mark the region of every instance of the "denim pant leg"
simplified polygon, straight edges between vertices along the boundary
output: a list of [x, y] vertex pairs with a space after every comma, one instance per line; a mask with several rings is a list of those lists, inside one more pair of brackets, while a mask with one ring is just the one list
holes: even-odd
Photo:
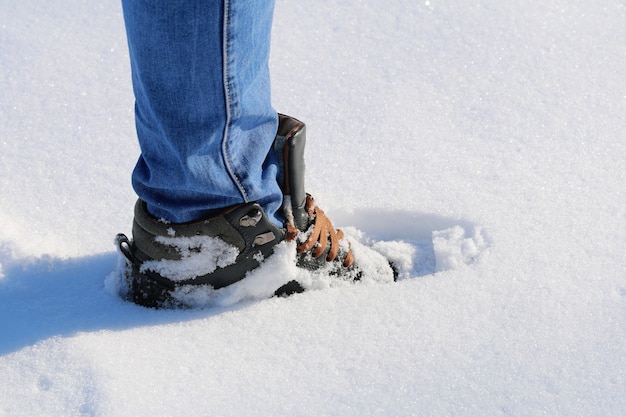
[[215, 214], [222, 208], [243, 202], [258, 201], [272, 220], [280, 225], [278, 210], [282, 200], [282, 194], [276, 180], [277, 166], [271, 147], [277, 130], [277, 115], [271, 104], [268, 62], [273, 8], [273, 0], [122, 0], [129, 47], [135, 103], [136, 127], [141, 153], [132, 176], [133, 186], [139, 197], [147, 202], [149, 212], [158, 218], [177, 223], [191, 221]]

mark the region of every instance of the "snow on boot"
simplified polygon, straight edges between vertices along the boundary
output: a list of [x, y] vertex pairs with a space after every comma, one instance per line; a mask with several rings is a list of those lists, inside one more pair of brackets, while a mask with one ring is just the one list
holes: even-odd
[[187, 285], [207, 285], [217, 289], [225, 287], [243, 279], [247, 272], [257, 267], [263, 259], [272, 254], [275, 245], [284, 239], [284, 231], [271, 223], [267, 218], [262, 208], [256, 203], [241, 204], [224, 210], [221, 215], [188, 223], [176, 224], [164, 223], [153, 217], [147, 212], [144, 201], [138, 200], [135, 206], [132, 242], [123, 233], [117, 236], [118, 246], [129, 262], [129, 270], [126, 277], [129, 291], [129, 298], [135, 303], [149, 307], [160, 307], [175, 303], [172, 293], [176, 288]]

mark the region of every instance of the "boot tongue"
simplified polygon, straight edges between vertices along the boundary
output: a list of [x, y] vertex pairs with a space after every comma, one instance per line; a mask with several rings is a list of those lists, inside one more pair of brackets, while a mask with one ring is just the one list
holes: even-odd
[[304, 152], [306, 141], [306, 133], [305, 124], [294, 118], [279, 114], [279, 126], [274, 145], [274, 149], [279, 162], [281, 174], [278, 179], [284, 196], [283, 208], [288, 224], [292, 224], [300, 230], [305, 230], [309, 224], [309, 217], [305, 207], [306, 203], [306, 194], [304, 182], [305, 169]]

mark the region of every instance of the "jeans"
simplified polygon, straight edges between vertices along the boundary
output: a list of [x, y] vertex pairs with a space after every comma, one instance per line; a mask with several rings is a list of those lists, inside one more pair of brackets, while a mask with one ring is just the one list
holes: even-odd
[[148, 211], [155, 217], [174, 223], [188, 222], [214, 215], [226, 207], [245, 202], [258, 201], [271, 220], [281, 225], [279, 210], [282, 200], [282, 194], [276, 179], [278, 167], [271, 148], [277, 129], [277, 115], [271, 104], [268, 60], [274, 0], [122, 0], [130, 55], [135, 106], [135, 120], [141, 154], [132, 175], [133, 186], [139, 197], [147, 203]]

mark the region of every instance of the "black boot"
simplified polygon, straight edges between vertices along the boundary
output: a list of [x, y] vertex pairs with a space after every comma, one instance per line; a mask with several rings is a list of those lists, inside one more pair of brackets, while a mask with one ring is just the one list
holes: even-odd
[[[217, 289], [230, 285], [242, 279], [264, 259], [272, 254], [276, 245], [284, 239], [297, 241], [297, 266], [311, 271], [322, 270], [326, 273], [351, 281], [360, 279], [361, 271], [356, 263], [348, 242], [344, 240], [342, 230], [335, 229], [324, 213], [315, 203], [312, 197], [306, 193], [304, 183], [304, 149], [306, 141], [305, 125], [297, 119], [279, 114], [279, 126], [274, 145], [274, 150], [281, 166], [278, 181], [283, 192], [283, 212], [285, 219], [284, 228], [278, 228], [268, 220], [262, 208], [257, 203], [247, 203], [225, 209], [219, 216], [183, 224], [166, 224], [154, 218], [146, 211], [145, 204], [140, 200], [136, 203], [132, 242], [123, 233], [117, 236], [118, 246], [127, 259], [129, 268], [126, 278], [130, 297], [135, 303], [150, 307], [177, 305], [171, 293], [181, 286], [204, 285]], [[303, 287], [296, 281], [291, 281], [275, 291], [275, 295], [285, 295], [303, 291]]]
[[284, 231], [271, 223], [260, 206], [255, 203], [243, 204], [226, 209], [218, 216], [189, 223], [175, 224], [166, 224], [151, 216], [146, 210], [145, 203], [138, 199], [135, 209], [132, 243], [123, 233], [117, 236], [118, 245], [128, 260], [131, 268], [127, 277], [130, 298], [138, 304], [150, 307], [160, 307], [174, 302], [170, 292], [183, 285], [208, 285], [216, 289], [230, 285], [244, 278], [247, 272], [257, 267], [262, 260], [272, 254], [275, 245], [284, 239]]

